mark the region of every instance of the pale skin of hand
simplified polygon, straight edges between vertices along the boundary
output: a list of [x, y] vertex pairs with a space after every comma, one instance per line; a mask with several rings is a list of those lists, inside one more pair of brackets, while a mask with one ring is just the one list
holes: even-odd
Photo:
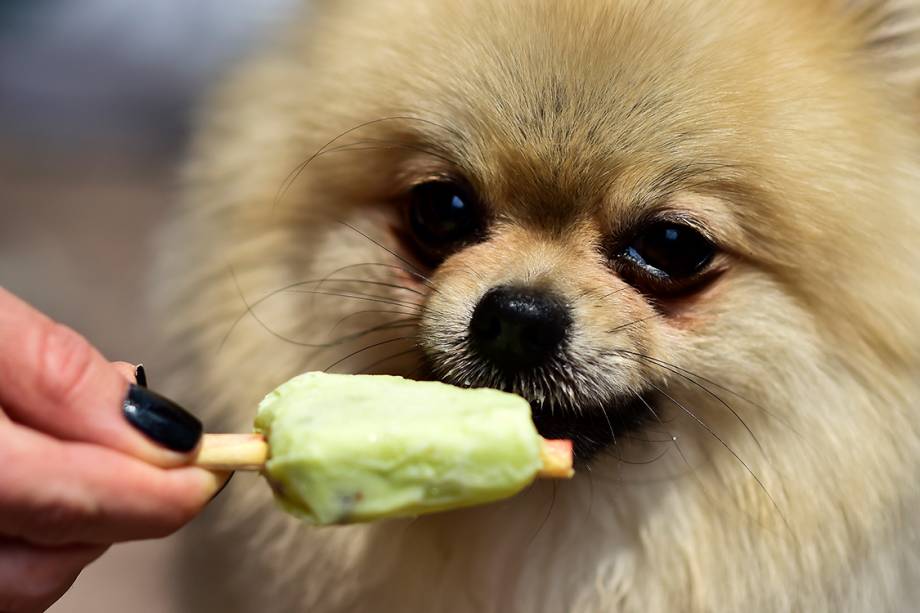
[[132, 426], [122, 413], [122, 403], [134, 378], [134, 365], [109, 362], [76, 332], [46, 317], [0, 287], [0, 613], [30, 613], [45, 610], [69, 588], [83, 568], [104, 553], [112, 543], [169, 536], [197, 515], [228, 478], [189, 465], [198, 449], [182, 453], [163, 448]]

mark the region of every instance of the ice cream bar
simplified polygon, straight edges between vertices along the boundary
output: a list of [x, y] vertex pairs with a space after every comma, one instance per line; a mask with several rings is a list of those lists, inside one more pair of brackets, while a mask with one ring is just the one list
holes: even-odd
[[295, 377], [268, 394], [260, 404], [254, 427], [268, 441], [268, 456], [263, 469], [283, 509], [313, 524], [338, 524], [420, 514], [485, 503], [513, 495], [533, 481], [541, 471], [552, 476], [571, 476], [571, 447], [568, 441], [546, 441], [536, 432], [528, 403], [519, 396], [491, 389], [464, 389], [437, 382], [413, 381], [394, 376], [372, 375], [343, 375], [312, 372]]

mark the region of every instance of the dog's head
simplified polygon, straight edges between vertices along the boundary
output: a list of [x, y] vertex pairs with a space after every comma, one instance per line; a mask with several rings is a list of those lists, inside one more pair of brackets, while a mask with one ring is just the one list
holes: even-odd
[[222, 94], [225, 108], [206, 133], [195, 203], [220, 224], [222, 256], [236, 265], [238, 290], [204, 299], [211, 314], [217, 301], [230, 317], [243, 289], [254, 313], [269, 311], [260, 322], [307, 345], [341, 343], [314, 359], [298, 346], [272, 372], [276, 380], [302, 369], [326, 367], [435, 376], [453, 384], [511, 389], [531, 400], [538, 425], [548, 435], [574, 437], [581, 455], [589, 456], [637, 428], [660, 428], [676, 415], [696, 423], [707, 418], [682, 398], [692, 392], [730, 416], [735, 402], [804, 411], [789, 388], [828, 385], [886, 365], [897, 368], [916, 357], [912, 337], [916, 215], [911, 203], [917, 144], [908, 87], [896, 85], [878, 31], [886, 23], [880, 7], [828, 2], [482, 2], [320, 3], [309, 33], [292, 36], [282, 52], [260, 61]]

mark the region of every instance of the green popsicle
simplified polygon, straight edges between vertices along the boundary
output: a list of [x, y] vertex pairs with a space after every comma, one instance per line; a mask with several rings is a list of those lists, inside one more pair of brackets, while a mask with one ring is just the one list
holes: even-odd
[[571, 444], [567, 441], [546, 441], [539, 436], [533, 424], [529, 404], [518, 396], [491, 389], [464, 389], [437, 382], [421, 382], [385, 375], [342, 375], [311, 372], [295, 377], [267, 395], [260, 405], [254, 428], [267, 439], [269, 452], [263, 469], [283, 509], [313, 524], [350, 523], [392, 517], [409, 516], [490, 502], [515, 494], [539, 476], [571, 477]]

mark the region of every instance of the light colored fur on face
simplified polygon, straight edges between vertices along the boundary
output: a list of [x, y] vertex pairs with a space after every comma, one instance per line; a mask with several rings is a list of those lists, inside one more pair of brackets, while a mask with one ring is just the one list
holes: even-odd
[[[575, 330], [566, 372], [521, 391], [577, 406], [600, 396], [654, 386], [655, 421], [642, 434], [620, 441], [568, 483], [538, 483], [515, 498], [496, 505], [404, 521], [329, 529], [309, 529], [273, 508], [268, 487], [243, 474], [192, 530], [178, 567], [184, 578], [183, 610], [306, 612], [378, 611], [511, 612], [911, 611], [920, 603], [917, 475], [920, 467], [920, 284], [917, 62], [912, 50], [916, 4], [862, 0], [366, 1], [319, 2], [265, 54], [241, 68], [202, 110], [184, 209], [165, 239], [162, 275], [177, 367], [174, 394], [205, 411], [210, 430], [247, 430], [260, 395], [298, 372], [329, 367], [413, 374], [424, 351], [444, 377], [475, 384], [461, 341], [472, 307], [487, 289], [506, 281], [546, 284], [564, 295], [575, 311]], [[611, 269], [598, 246], [644, 216], [665, 210], [692, 220], [719, 243], [721, 275], [709, 287], [660, 314]], [[394, 232], [407, 188], [442, 173], [460, 174], [476, 189], [498, 219], [487, 241], [456, 253], [423, 282], [394, 252], [410, 258]], [[674, 365], [625, 358], [624, 347]], [[328, 348], [306, 347], [350, 336], [355, 337]], [[371, 280], [408, 289], [340, 280]]]

